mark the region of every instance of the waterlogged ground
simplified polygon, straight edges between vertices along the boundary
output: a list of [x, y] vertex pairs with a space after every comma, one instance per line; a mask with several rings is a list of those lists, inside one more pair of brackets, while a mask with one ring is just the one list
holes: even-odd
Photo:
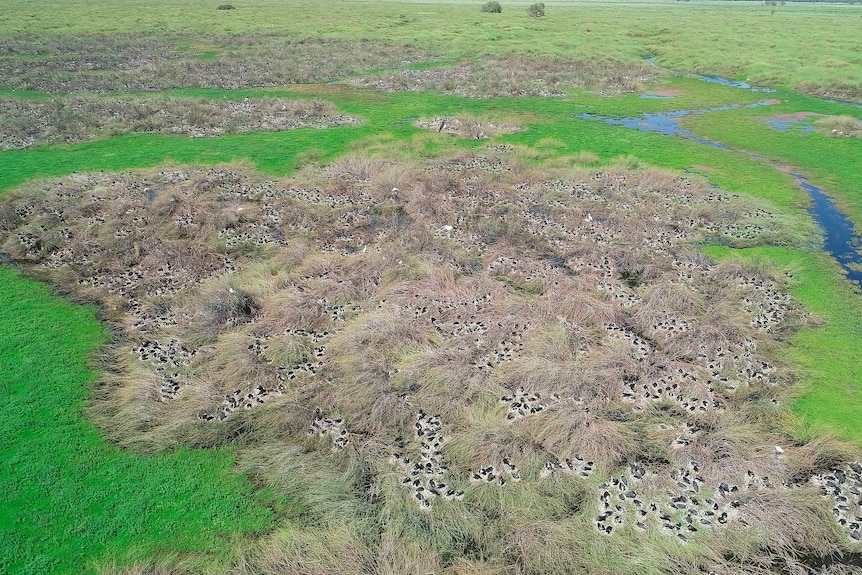
[[[862, 221], [858, 108], [744, 80], [671, 75], [656, 61], [603, 66], [500, 54], [465, 61], [415, 46], [261, 37], [259, 59], [250, 63], [251, 45], [210, 37], [212, 50], [129, 35], [151, 65], [58, 36], [48, 55], [19, 59], [37, 43], [20, 37], [2, 63], [25, 94], [5, 91], [0, 129], [9, 150], [0, 154], [0, 235], [5, 293], [16, 312], [6, 338], [14, 418], [3, 448], [9, 502], [0, 537], [0, 570], [7, 572], [454, 573], [609, 573], [768, 572], [837, 563], [851, 573], [862, 534], [858, 358], [862, 350], [857, 227]], [[65, 349], [76, 367], [102, 336], [88, 315], [74, 325], [37, 323], [71, 310], [16, 275], [20, 270], [78, 301], [94, 303], [113, 334], [94, 375], [81, 367], [62, 378], [38, 361]], [[109, 91], [121, 79], [137, 91], [120, 97]], [[32, 457], [37, 435], [52, 445]], [[334, 56], [319, 65], [314, 50]], [[86, 71], [91, 60], [109, 72]], [[88, 110], [98, 123], [70, 111]]]

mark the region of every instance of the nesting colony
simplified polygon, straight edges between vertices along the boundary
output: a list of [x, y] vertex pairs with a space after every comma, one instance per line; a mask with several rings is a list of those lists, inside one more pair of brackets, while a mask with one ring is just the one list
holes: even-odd
[[[781, 461], [762, 455], [762, 441], [780, 442], [772, 427], [758, 427], [772, 412], [779, 416], [789, 375], [778, 351], [790, 327], [807, 319], [785, 292], [786, 276], [764, 264], [711, 261], [696, 246], [720, 236], [725, 243], [751, 219], [766, 237], [775, 232], [768, 215], [691, 179], [652, 170], [601, 169], [547, 174], [519, 164], [508, 147], [491, 147], [411, 165], [351, 156], [279, 183], [221, 167], [118, 175], [96, 174], [46, 181], [4, 196], [0, 218], [0, 249], [28, 269], [85, 301], [99, 302], [117, 328], [112, 353], [119, 358], [137, 357], [147, 379], [117, 368], [100, 388], [102, 425], [139, 443], [182, 444], [191, 428], [197, 442], [217, 443], [244, 433], [243, 445], [272, 441], [259, 466], [286, 464], [271, 453], [317, 458], [334, 478], [363, 474], [344, 497], [366, 490], [369, 501], [402, 496], [425, 522], [442, 520], [438, 509], [483, 510], [494, 531], [505, 532], [503, 518], [519, 516], [511, 501], [541, 495], [549, 484], [585, 495], [569, 511], [546, 518], [570, 532], [572, 516], [594, 525], [584, 537], [665, 533], [681, 544], [728, 529], [755, 527], [770, 537], [790, 527], [764, 519], [764, 507], [782, 505], [779, 495], [809, 493], [791, 477], [812, 477], [852, 542], [860, 537], [859, 469], [800, 469], [795, 445]], [[148, 417], [128, 426], [128, 414], [141, 412]], [[756, 414], [744, 426], [737, 414]], [[750, 246], [748, 231], [736, 240]]]

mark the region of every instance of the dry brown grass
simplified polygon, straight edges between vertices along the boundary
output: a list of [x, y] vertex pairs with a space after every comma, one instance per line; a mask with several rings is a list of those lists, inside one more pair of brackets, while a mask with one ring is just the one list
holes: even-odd
[[[217, 55], [212, 59], [201, 59], [199, 52], [182, 47], [182, 40], [169, 41], [142, 34], [60, 34], [42, 35], [37, 39], [26, 34], [3, 37], [2, 50], [9, 56], [0, 62], [0, 73], [9, 88], [44, 91], [49, 93], [141, 91], [147, 92], [186, 87], [205, 87], [227, 89], [274, 86], [317, 82], [322, 83], [338, 78], [363, 75], [368, 69], [387, 69], [401, 67], [405, 61], [412, 62], [433, 60], [436, 55], [402, 44], [395, 45], [367, 40], [344, 40], [304, 37], [290, 39], [280, 35], [261, 33], [197, 36], [194, 43], [212, 47]], [[38, 53], [41, 58], [27, 58]]]
[[420, 128], [434, 132], [443, 133], [461, 138], [472, 140], [479, 140], [491, 138], [504, 134], [511, 134], [523, 130], [519, 127], [511, 124], [481, 120], [464, 116], [452, 116], [454, 117], [436, 118], [429, 120], [417, 120], [413, 124]]
[[301, 531], [287, 530], [275, 534], [262, 549], [253, 553], [246, 560], [254, 569], [247, 573], [313, 575], [359, 575], [367, 572], [368, 552], [348, 525], [334, 525], [328, 528], [306, 529]]

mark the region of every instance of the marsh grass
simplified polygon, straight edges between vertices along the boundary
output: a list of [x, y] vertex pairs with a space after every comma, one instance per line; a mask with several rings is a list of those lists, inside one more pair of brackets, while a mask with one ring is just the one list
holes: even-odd
[[[855, 404], [846, 389], [857, 352], [852, 296], [819, 281], [832, 275], [828, 266], [795, 260], [813, 243], [809, 227], [791, 213], [800, 200], [768, 167], [691, 144], [568, 121], [573, 106], [556, 95], [617, 110], [732, 98], [681, 79], [684, 100], [647, 102], [633, 95], [662, 73], [641, 62], [649, 52], [671, 67], [789, 84], [818, 77], [808, 90], [854, 95], [852, 66], [776, 69], [749, 61], [769, 35], [741, 33], [749, 24], [784, 38], [770, 54], [780, 61], [800, 42], [813, 46], [808, 28], [829, 24], [832, 39], [853, 22], [833, 7], [793, 7], [771, 22], [751, 7], [664, 6], [646, 10], [625, 6], [555, 7], [554, 26], [513, 10], [479, 23], [475, 7], [439, 5], [400, 11], [387, 4], [340, 5], [346, 17], [332, 20], [330, 6], [269, 4], [219, 14], [211, 7], [188, 18], [196, 3], [152, 11], [104, 10], [100, 1], [62, 24], [70, 29], [111, 20], [111, 34], [5, 35], [0, 67], [7, 87], [108, 92], [190, 87], [174, 97], [64, 95], [66, 104], [157, 101], [176, 106], [208, 98], [188, 111], [188, 126], [207, 125], [212, 104], [262, 103], [271, 93], [198, 91], [191, 86], [234, 88], [347, 78], [353, 83], [410, 91], [389, 96], [335, 86], [294, 86], [289, 97], [314, 94], [367, 121], [361, 128], [192, 140], [151, 135], [7, 154], [3, 187], [24, 177], [175, 162], [216, 163], [244, 155], [269, 173], [301, 172], [287, 182], [247, 175], [255, 167], [169, 168], [144, 173], [93, 175], [32, 184], [0, 201], [2, 256], [76, 301], [96, 304], [118, 338], [99, 365], [102, 376], [85, 411], [113, 442], [136, 451], [163, 454], [182, 446], [235, 447], [243, 471], [280, 520], [254, 542], [232, 540], [218, 559], [184, 548], [175, 553], [138, 536], [139, 556], [129, 541], [117, 541], [96, 569], [106, 573], [401, 573], [758, 573], [799, 569], [809, 555], [853, 546], [830, 518], [829, 502], [799, 482], [859, 457], [856, 449], [837, 441], [790, 437], [795, 381], [813, 388], [794, 404], [853, 439]], [[697, 460], [710, 496], [719, 481], [739, 482], [748, 469], [793, 481], [790, 489], [744, 495], [748, 524], [694, 534], [686, 545], [657, 529], [638, 531], [630, 518], [611, 537], [599, 533], [592, 520], [600, 508], [599, 487], [640, 462], [655, 473], [637, 492], [657, 501], [678, 487], [670, 474]], [[415, 459], [423, 449], [415, 425], [420, 411], [441, 416], [446, 483], [465, 496], [420, 509], [393, 452]], [[526, 132], [495, 136], [491, 146], [414, 130], [402, 118], [451, 115], [524, 124]], [[622, 397], [628, 383], [648, 385], [679, 368], [697, 373], [685, 393], [718, 397], [724, 409], [694, 414], [673, 398], [633, 403]], [[177, 368], [177, 395], [162, 397], [163, 371], [132, 353], [144, 341], [174, 338], [199, 353]], [[749, 276], [795, 294], [779, 323], [755, 330], [757, 290], [736, 285]], [[697, 251], [707, 242], [736, 246], [792, 246], [759, 259], [719, 265]], [[682, 169], [696, 160], [714, 167], [710, 181], [772, 199], [773, 205], [710, 190], [706, 181], [646, 166], [649, 160]], [[258, 407], [233, 411], [222, 421], [202, 421], [238, 389], [249, 393], [257, 384], [273, 390]], [[307, 433], [317, 410], [344, 421], [350, 442], [339, 448], [330, 436]], [[503, 470], [504, 459], [517, 464], [522, 481], [470, 483], [474, 471], [489, 464]], [[153, 473], [150, 458], [129, 483], [146, 496], [152, 477], [161, 489], [184, 475]], [[813, 145], [852, 183], [854, 160], [842, 161], [845, 141]], [[507, 420], [520, 387], [545, 407], [522, 418]], [[233, 484], [218, 520], [234, 516], [254, 499]], [[548, 463], [592, 457], [596, 472], [587, 479]], [[46, 93], [5, 91], [15, 105], [48, 106]], [[763, 381], [737, 381], [747, 361], [772, 364]], [[712, 376], [704, 363], [729, 349], [742, 356]], [[82, 133], [69, 110], [58, 114], [57, 133]], [[671, 318], [692, 322], [686, 331], [671, 334], [655, 326]], [[726, 28], [752, 44], [711, 46]], [[8, 10], [7, 29], [43, 6]], [[850, 58], [838, 42], [810, 57]], [[27, 28], [48, 25], [67, 9], [55, 6]], [[739, 131], [755, 146], [777, 149], [754, 130]], [[475, 101], [489, 95], [536, 94], [542, 98]], [[116, 118], [94, 137], [128, 129]], [[818, 312], [818, 323], [796, 309], [799, 301]], [[786, 461], [775, 467], [773, 445], [784, 446]], [[149, 117], [135, 129], [163, 129]], [[177, 31], [180, 40], [161, 40], [166, 28]], [[194, 459], [183, 450], [159, 458]], [[792, 107], [809, 105], [782, 91]], [[284, 38], [285, 14], [296, 37]], [[433, 93], [468, 94], [472, 101]], [[696, 431], [679, 446], [688, 424]], [[805, 277], [784, 282], [783, 271]], [[164, 529], [182, 532], [180, 519]]]
[[[490, 18], [480, 18], [475, 5], [458, 5], [448, 2], [415, 10], [409, 2], [400, 10], [387, 3], [368, 2], [341, 6], [341, 20], [333, 24], [325, 4], [317, 2], [259, 2], [247, 10], [219, 11], [199, 0], [181, 6], [154, 4], [150, 10], [126, 13], [125, 5], [114, 0], [104, 0], [95, 5], [50, 9], [15, 0], [2, 29], [7, 45], [4, 55], [16, 56], [8, 66], [15, 70], [18, 57], [34, 67], [48, 54], [64, 54], [74, 47], [72, 61], [92, 62], [95, 56], [113, 55], [121, 50], [136, 54], [152, 53], [158, 56], [140, 63], [140, 68], [154, 68], [163, 73], [182, 66], [164, 64], [166, 58], [180, 52], [182, 65], [219, 72], [219, 61], [240, 62], [257, 60], [254, 48], [262, 46], [261, 53], [275, 53], [272, 70], [294, 70], [319, 65], [320, 76], [341, 77], [346, 63], [360, 59], [367, 69], [409, 61], [404, 67], [425, 67], [431, 53], [449, 62], [483, 53], [499, 55], [515, 54], [566, 59], [577, 53], [583, 61], [641, 64], [644, 58], [653, 55], [658, 66], [690, 73], [718, 74], [760, 85], [782, 85], [838, 99], [858, 97], [860, 85], [853, 42], [857, 15], [853, 6], [795, 4], [772, 16], [763, 6], [711, 4], [694, 6], [672, 3], [620, 5], [555, 5], [553, 18], [530, 18], [521, 7]], [[257, 77], [236, 65], [226, 79], [232, 83], [246, 82]], [[176, 43], [157, 39], [163, 34], [180, 38]], [[417, 50], [422, 53], [402, 58], [400, 54]], [[62, 78], [58, 65], [49, 69]], [[58, 28], [69, 32], [55, 37]], [[389, 53], [374, 44], [387, 45]], [[3, 78], [17, 77], [5, 72]], [[729, 43], [725, 38], [741, 38]], [[332, 49], [336, 58], [326, 55]]]
[[614, 62], [570, 61], [553, 58], [541, 58], [519, 55], [495, 56], [485, 55], [478, 58], [467, 60], [445, 68], [405, 69], [384, 72], [350, 80], [354, 84], [388, 92], [417, 91], [433, 91], [473, 98], [487, 98], [497, 96], [527, 96], [558, 97], [576, 88], [587, 88], [602, 96], [640, 91], [644, 83], [655, 80], [660, 74], [658, 70], [645, 65]]
[[[4, 321], [3, 371], [2, 384], [7, 393], [8, 419], [20, 432], [3, 444], [6, 455], [1, 481], [6, 492], [3, 523], [10, 526], [18, 518], [33, 529], [4, 530], [0, 538], [0, 566], [8, 573], [81, 573], [112, 572], [215, 573], [225, 569], [235, 548], [245, 543], [237, 531], [265, 531], [273, 515], [251, 495], [250, 483], [231, 473], [233, 454], [228, 450], [202, 452], [182, 449], [166, 456], [150, 457], [123, 451], [109, 444], [90, 422], [82, 418], [95, 374], [85, 358], [109, 336], [96, 324], [95, 310], [73, 306], [54, 297], [44, 287], [26, 280], [10, 270], [3, 268], [3, 306], [9, 312]], [[50, 543], [42, 539], [42, 533], [53, 533]], [[14, 459], [27, 465], [7, 465]], [[30, 458], [35, 449], [40, 457]], [[31, 317], [25, 325], [20, 318]]]
[[[85, 175], [38, 183], [3, 198], [3, 248], [24, 267], [83, 300], [107, 306], [118, 334], [88, 413], [115, 442], [137, 450], [157, 453], [177, 446], [238, 445], [241, 465], [255, 483], [271, 491], [291, 521], [241, 553], [234, 572], [396, 572], [398, 563], [456, 573], [515, 565], [524, 573], [550, 573], [617, 563], [616, 570], [631, 568], [623, 555], [599, 559], [609, 540], [588, 524], [596, 506], [593, 480], [565, 470], [561, 461], [591, 461], [590, 473], [611, 478], [635, 462], [648, 462], [659, 483], [643, 492], [660, 498], [672, 467], [699, 461], [707, 482], [734, 481], [749, 469], [781, 479], [825, 465], [785, 440], [787, 386], [793, 376], [779, 358], [783, 344], [804, 321], [784, 295], [782, 277], [764, 263], [716, 263], [692, 251], [717, 226], [752, 209], [746, 202], [718, 201], [709, 187], [626, 161], [601, 169], [554, 168], [554, 179], [519, 161], [517, 151], [486, 149], [423, 162], [394, 163], [354, 154], [322, 167], [308, 167], [290, 181], [265, 180], [228, 167], [111, 175]], [[790, 559], [792, 549], [842, 545], [818, 497], [800, 493], [786, 503], [773, 496], [745, 499], [746, 517], [757, 533], [778, 534], [774, 547], [758, 534], [757, 553]], [[435, 448], [446, 469], [435, 479], [463, 492], [463, 500], [436, 499], [426, 510], [417, 505], [398, 461], [432, 449], [415, 430], [422, 413], [439, 416], [442, 443]], [[625, 397], [627, 387], [674, 380], [683, 391], [654, 400]], [[753, 382], [722, 385], [719, 374], [736, 382], [746, 366], [766, 356], [779, 367]], [[666, 549], [658, 532], [644, 535], [679, 561], [717, 561], [709, 545], [678, 552]], [[769, 330], [756, 330], [750, 323], [774, 295], [788, 307]], [[817, 527], [807, 539], [793, 536], [790, 515], [798, 505]], [[343, 424], [342, 443], [309, 427], [323, 416]], [[723, 349], [740, 355], [713, 376], [705, 367]], [[785, 444], [789, 463], [778, 472], [771, 467], [771, 444]], [[656, 431], [660, 424], [696, 429], [682, 447], [674, 444], [679, 431]], [[505, 483], [474, 481], [477, 470], [494, 466]], [[696, 411], [688, 397], [719, 399], [723, 408]], [[99, 241], [98, 262], [85, 259], [88, 238]], [[160, 353], [142, 362], [146, 341], [157, 341]], [[687, 327], [679, 333], [663, 331], [673, 317]], [[685, 234], [674, 233], [680, 221], [691, 221]], [[748, 241], [771, 242], [768, 230]], [[657, 560], [651, 572], [663, 572], [665, 563]], [[248, 233], [244, 244], [226, 239]], [[693, 381], [672, 378], [690, 371]], [[622, 205], [634, 218], [614, 213]]]

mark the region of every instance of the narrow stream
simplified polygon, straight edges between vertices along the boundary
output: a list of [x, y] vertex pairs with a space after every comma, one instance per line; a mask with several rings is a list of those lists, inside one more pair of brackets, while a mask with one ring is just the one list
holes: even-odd
[[[804, 175], [792, 172], [790, 168], [778, 162], [770, 161], [770, 165], [794, 178], [797, 185], [807, 193], [814, 203], [808, 211], [823, 231], [824, 239], [824, 249], [833, 256], [845, 271], [848, 279], [862, 289], [862, 238], [854, 233], [853, 224], [836, 207], [833, 199], [824, 193], [823, 189], [811, 183]], [[679, 126], [680, 119], [689, 115], [699, 115], [709, 112], [740, 108], [740, 105], [729, 105], [697, 110], [680, 110], [662, 113], [646, 113], [639, 117], [625, 118], [616, 118], [586, 113], [572, 113], [574, 117], [591, 120], [599, 120], [609, 125], [619, 126], [676, 137], [755, 158], [763, 159], [762, 156], [731, 148], [721, 143], [695, 137], [692, 132]], [[757, 91], [769, 91], [765, 89], [751, 88], [748, 84], [726, 80], [722, 84]], [[766, 100], [744, 106], [749, 108], [777, 104], [777, 100]], [[702, 80], [712, 82], [723, 79], [713, 76], [701, 76]]]
[[772, 89], [760, 87], [753, 87], [746, 82], [729, 80], [718, 76], [710, 75], [700, 75], [699, 78], [702, 81], [748, 90], [754, 92], [758, 92], [771, 93], [776, 91]]
[[[574, 114], [577, 118], [586, 119], [596, 119], [604, 121], [607, 125], [616, 125], [648, 132], [653, 132], [671, 136], [678, 136], [685, 140], [695, 141], [699, 143], [723, 149], [731, 150], [731, 148], [717, 142], [697, 138], [690, 131], [679, 126], [679, 120], [688, 115], [700, 115], [708, 112], [735, 109], [743, 106], [738, 105], [727, 105], [697, 110], [683, 110], [660, 113], [646, 113], [639, 117], [631, 118], [614, 118], [587, 113]], [[775, 100], [767, 100], [745, 105], [744, 107], [751, 108], [773, 105], [779, 103]]]

